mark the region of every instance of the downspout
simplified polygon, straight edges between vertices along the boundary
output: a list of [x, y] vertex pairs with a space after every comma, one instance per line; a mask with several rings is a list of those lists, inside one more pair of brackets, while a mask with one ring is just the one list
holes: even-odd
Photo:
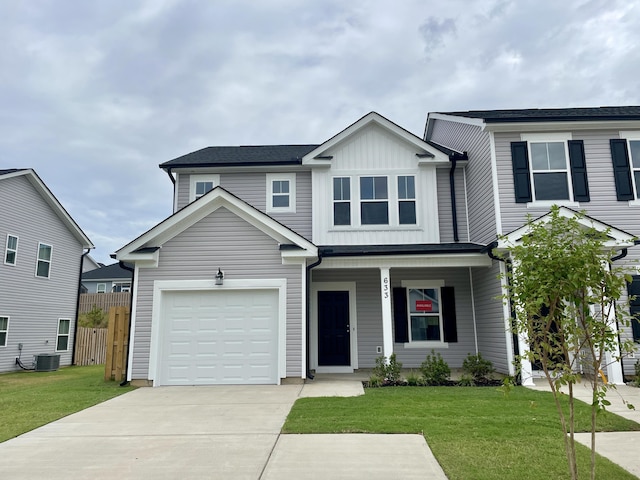
[[80, 296], [82, 283], [83, 263], [84, 259], [89, 253], [91, 249], [87, 247], [87, 251], [82, 254], [80, 263], [78, 283], [77, 296], [75, 315], [74, 330], [74, 339], [72, 349], [72, 359], [71, 363], [72, 367], [75, 363], [76, 357], [76, 340], [78, 328], [79, 318], [79, 310]]
[[452, 217], [453, 229], [454, 243], [459, 241], [458, 231], [457, 216], [456, 202], [455, 187], [455, 178], [456, 159], [455, 155], [450, 155], [451, 167], [449, 174], [450, 186], [451, 203]]
[[314, 375], [310, 372], [310, 344], [309, 340], [310, 332], [310, 315], [311, 309], [310, 305], [311, 293], [311, 270], [322, 263], [322, 255], [319, 249], [318, 252], [318, 260], [310, 265], [306, 267], [306, 334], [305, 343], [306, 341], [306, 375], [307, 379], [312, 380], [314, 379]]
[[127, 376], [129, 365], [128, 366], [129, 358], [129, 351], [132, 347], [131, 338], [132, 314], [133, 301], [134, 289], [134, 280], [135, 272], [134, 268], [128, 267], [123, 261], [119, 261], [119, 266], [124, 269], [129, 271], [132, 273], [131, 277], [130, 300], [129, 316], [128, 335], [128, 349], [126, 358], [125, 363], [125, 375], [124, 379], [120, 384], [120, 386], [125, 386], [129, 383], [127, 380]]
[[171, 168], [170, 167], [166, 169], [167, 174], [169, 177], [173, 185], [172, 207], [172, 211], [175, 212], [177, 208], [176, 207], [176, 181], [173, 176], [171, 172]]

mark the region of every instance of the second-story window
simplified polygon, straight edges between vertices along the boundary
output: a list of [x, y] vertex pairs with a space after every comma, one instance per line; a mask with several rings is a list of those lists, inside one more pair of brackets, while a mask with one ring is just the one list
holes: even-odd
[[360, 202], [361, 225], [389, 225], [388, 197], [387, 177], [360, 177]]
[[351, 204], [350, 199], [351, 195], [350, 188], [350, 177], [337, 177], [333, 179], [333, 211], [334, 225], [351, 225]]
[[17, 236], [7, 235], [5, 254], [5, 264], [10, 265], [16, 265], [17, 260], [18, 238]]
[[49, 278], [50, 274], [50, 270], [52, 257], [52, 246], [41, 243], [39, 243], [38, 248], [38, 253], [36, 267], [36, 276], [43, 278]]
[[416, 224], [416, 206], [415, 183], [415, 176], [398, 176], [398, 214], [399, 224], [404, 225], [412, 225]]
[[267, 174], [267, 212], [276, 213], [294, 213], [296, 204], [296, 179], [295, 174]]
[[533, 181], [533, 187], [535, 200], [570, 200], [569, 185], [569, 179], [566, 150], [566, 142], [530, 142], [531, 162], [531, 166]]
[[193, 202], [203, 196], [214, 188], [220, 184], [220, 180], [219, 175], [215, 174], [190, 174], [189, 191], [189, 202]]
[[629, 151], [631, 159], [631, 163], [632, 175], [635, 186], [635, 198], [640, 200], [640, 140], [629, 140]]

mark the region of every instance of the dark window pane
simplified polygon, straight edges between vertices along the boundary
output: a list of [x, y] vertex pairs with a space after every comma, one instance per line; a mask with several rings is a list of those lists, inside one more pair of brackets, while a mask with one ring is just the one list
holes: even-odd
[[51, 258], [51, 246], [45, 245], [40, 245], [39, 248], [38, 258], [42, 260], [50, 260]]
[[629, 141], [630, 147], [630, 152], [632, 160], [632, 164], [634, 168], [640, 168], [640, 141]]
[[416, 213], [415, 202], [411, 201], [399, 201], [399, 224], [416, 224]]
[[636, 198], [640, 198], [640, 170], [636, 170], [635, 172], [634, 170], [634, 175], [636, 187]]
[[374, 199], [374, 177], [360, 177], [360, 198], [366, 200]]
[[37, 266], [37, 276], [40, 277], [48, 277], [49, 275], [49, 263], [41, 261], [38, 261]]
[[531, 143], [530, 147], [531, 151], [531, 155], [532, 167], [535, 170], [548, 170], [548, 166], [547, 143]]
[[398, 176], [398, 199], [415, 199], [415, 178], [412, 176]]
[[59, 336], [57, 340], [57, 348], [55, 348], [59, 351], [66, 351], [68, 348], [68, 336]]
[[289, 193], [289, 181], [285, 180], [283, 181], [273, 181], [273, 193]]
[[16, 262], [16, 253], [13, 251], [7, 251], [6, 256], [6, 260], [5, 258], [6, 263], [11, 264], [15, 264]]
[[542, 174], [534, 174], [535, 196], [536, 200], [565, 200], [569, 199], [569, 193], [566, 173], [546, 173]]
[[202, 196], [211, 190], [212, 190], [213, 186], [213, 182], [196, 182], [196, 197]]
[[289, 196], [287, 195], [274, 195], [273, 198], [273, 207], [280, 208], [290, 207], [289, 206]]
[[334, 204], [334, 225], [351, 225], [350, 216], [350, 202], [339, 202]]
[[7, 248], [13, 249], [13, 250], [17, 249], [17, 244], [18, 238], [13, 236], [9, 236], [8, 239], [8, 240]]
[[364, 225], [376, 225], [381, 224], [385, 225], [388, 224], [388, 206], [387, 202], [367, 202], [361, 204], [361, 223]]
[[334, 192], [334, 200], [350, 200], [350, 178], [334, 178], [333, 184]]
[[411, 316], [411, 341], [439, 341], [440, 339], [439, 317], [435, 316]]
[[564, 142], [551, 142], [546, 145], [548, 145], [549, 165], [551, 169], [567, 169], [565, 151], [565, 146]]
[[374, 199], [388, 199], [387, 188], [387, 177], [374, 177]]
[[0, 346], [6, 346], [6, 336], [7, 336], [6, 332], [0, 332]]
[[68, 320], [60, 320], [59, 329], [59, 334], [68, 334], [70, 330], [70, 321]]
[[8, 328], [8, 318], [6, 317], [0, 317], [0, 331], [6, 331]]

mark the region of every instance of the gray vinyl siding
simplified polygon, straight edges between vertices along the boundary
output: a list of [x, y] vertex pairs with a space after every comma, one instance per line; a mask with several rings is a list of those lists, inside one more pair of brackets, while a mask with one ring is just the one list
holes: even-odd
[[[454, 242], [453, 219], [451, 204], [449, 169], [437, 169], [437, 176], [438, 200], [438, 209], [440, 232], [440, 242], [445, 243], [450, 242]], [[458, 239], [462, 242], [469, 241], [468, 224], [466, 216], [467, 208], [464, 181], [464, 173], [462, 167], [457, 167], [454, 178], [455, 182], [455, 194], [458, 232]]]
[[[376, 346], [383, 346], [382, 318], [380, 292], [380, 274], [378, 269], [338, 270], [313, 270], [313, 282], [356, 282], [357, 328], [358, 362], [359, 368], [371, 368], [375, 366], [375, 358], [381, 355], [376, 352]], [[471, 304], [471, 294], [468, 268], [439, 269], [392, 269], [390, 273], [392, 287], [400, 287], [402, 280], [444, 280], [446, 286], [453, 286], [455, 290], [458, 342], [449, 344], [449, 348], [438, 350], [453, 369], [460, 367], [467, 354], [475, 352], [475, 345]], [[431, 352], [431, 348], [419, 349], [407, 349], [403, 344], [394, 343], [394, 352], [406, 368], [415, 368], [420, 366], [427, 354]]]
[[220, 208], [164, 244], [160, 252], [158, 268], [139, 268], [132, 373], [132, 379], [148, 379], [148, 374], [154, 280], [187, 280], [212, 279], [219, 266], [224, 271], [226, 278], [241, 279], [260, 279], [283, 278], [287, 279], [286, 376], [299, 378], [302, 374], [302, 297], [302, 267], [298, 265], [283, 265], [278, 243], [270, 237], [224, 208]]
[[[278, 173], [296, 173], [296, 213], [268, 213], [271, 217], [307, 239], [311, 239], [311, 223], [312, 219], [311, 208], [311, 171], [284, 172], [278, 171]], [[220, 173], [220, 186], [262, 212], [266, 213], [267, 195], [265, 172], [240, 172], [236, 173]], [[178, 197], [178, 209], [182, 208], [188, 204], [190, 183], [190, 174], [180, 174], [177, 181]]]
[[470, 241], [478, 243], [489, 243], [496, 239], [496, 226], [491, 163], [491, 152], [489, 136], [477, 126], [441, 120], [436, 120], [430, 138], [426, 139], [456, 150], [467, 152], [469, 159], [466, 172], [467, 199], [469, 210], [469, 229]]
[[478, 343], [478, 349], [483, 357], [491, 361], [498, 372], [507, 374], [509, 370], [507, 350], [506, 328], [502, 301], [500, 297], [502, 293], [500, 280], [498, 277], [500, 273], [499, 263], [494, 260], [492, 266], [487, 268], [472, 268], [472, 278], [477, 327]]
[[[15, 359], [19, 355], [24, 363], [31, 364], [34, 354], [47, 353], [60, 353], [60, 365], [65, 366], [71, 364], [74, 336], [75, 318], [80, 264], [83, 247], [62, 222], [56, 214], [24, 176], [0, 180], [0, 203], [3, 207], [0, 213], [0, 302], [0, 316], [10, 316], [7, 343], [7, 347], [0, 347], [0, 372], [16, 370]], [[44, 243], [52, 246], [52, 260], [50, 268], [50, 278], [35, 278], [38, 243]], [[68, 352], [56, 352], [58, 322], [59, 318], [69, 319], [71, 327]], [[16, 266], [4, 264], [7, 233], [19, 237]], [[19, 342], [23, 344], [21, 355], [18, 346]]]

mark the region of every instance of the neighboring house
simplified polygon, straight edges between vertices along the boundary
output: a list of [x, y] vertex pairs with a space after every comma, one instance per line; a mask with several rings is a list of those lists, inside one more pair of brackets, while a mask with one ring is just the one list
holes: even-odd
[[83, 257], [82, 268], [82, 272], [84, 273], [104, 266], [104, 265], [94, 260], [92, 256], [88, 254]]
[[[159, 165], [174, 183], [174, 214], [116, 252], [116, 259], [135, 263], [128, 380], [149, 380], [154, 385], [237, 383], [273, 383], [307, 377], [309, 372], [345, 372], [374, 367], [376, 356], [396, 354], [405, 367], [418, 367], [430, 352], [438, 351], [452, 367], [460, 367], [466, 355], [480, 351], [500, 372], [514, 373], [513, 363], [518, 343], [508, 331], [510, 310], [502, 304], [499, 274], [504, 265], [491, 257], [496, 235], [523, 227], [526, 211], [537, 217], [546, 213], [551, 203], [534, 203], [510, 217], [506, 215], [509, 193], [514, 197], [512, 166], [496, 167], [496, 151], [510, 155], [510, 145], [499, 143], [481, 118], [466, 119], [462, 114], [430, 114], [424, 139], [420, 139], [373, 111], [322, 144], [205, 148]], [[613, 235], [629, 246], [635, 230], [623, 222]], [[557, 132], [558, 123], [539, 123], [531, 130]], [[639, 109], [625, 126], [640, 128]], [[579, 188], [567, 206], [582, 207]], [[569, 178], [587, 177], [584, 166]], [[604, 139], [603, 124], [591, 125]], [[584, 141], [588, 165], [591, 145]], [[565, 143], [565, 149], [578, 150], [575, 143]], [[607, 155], [600, 147], [595, 161]], [[606, 228], [603, 222], [593, 221], [598, 228]], [[602, 220], [601, 212], [589, 212]]]
[[73, 355], [76, 312], [82, 260], [85, 249], [94, 248], [92, 243], [42, 181], [32, 169], [0, 170], [0, 236], [1, 240], [0, 287], [0, 372], [17, 370], [16, 358], [20, 357], [23, 363], [30, 365], [34, 355], [60, 353], [60, 365], [71, 365]]
[[83, 293], [106, 293], [127, 292], [131, 291], [132, 272], [121, 267], [118, 262], [114, 264], [100, 267], [83, 273], [82, 278]]

